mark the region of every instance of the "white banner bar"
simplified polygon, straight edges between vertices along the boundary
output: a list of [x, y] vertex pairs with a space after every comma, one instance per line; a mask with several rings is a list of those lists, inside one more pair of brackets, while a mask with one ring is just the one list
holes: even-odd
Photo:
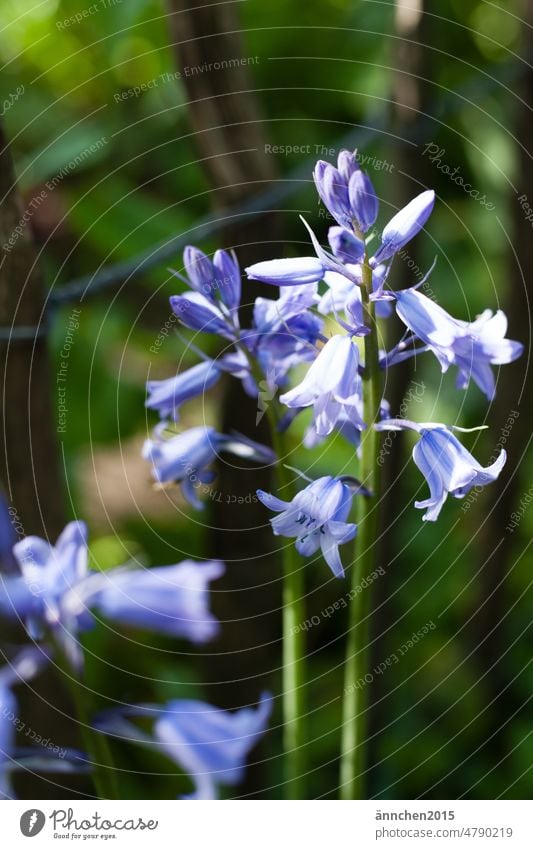
[[34, 848], [57, 846], [69, 841], [83, 845], [134, 847], [184, 847], [188, 849], [283, 849], [322, 849], [338, 845], [342, 849], [367, 849], [371, 846], [422, 849], [444, 847], [512, 847], [530, 849], [533, 845], [530, 803], [525, 801], [399, 801], [373, 802], [305, 801], [299, 802], [265, 801], [204, 802], [160, 801], [45, 801], [31, 803], [24, 801], [5, 801], [0, 804], [1, 827], [1, 845], [9, 849], [29, 845], [28, 840], [35, 838]]

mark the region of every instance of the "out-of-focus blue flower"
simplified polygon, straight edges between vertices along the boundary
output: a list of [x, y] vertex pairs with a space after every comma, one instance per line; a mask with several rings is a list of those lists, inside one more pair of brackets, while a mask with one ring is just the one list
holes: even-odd
[[17, 569], [16, 562], [12, 550], [17, 538], [15, 532], [13, 524], [13, 517], [11, 516], [7, 501], [4, 494], [0, 489], [0, 571], [5, 573], [13, 571]]
[[488, 309], [472, 323], [455, 319], [436, 303], [414, 288], [393, 292], [396, 302], [396, 310], [403, 323], [438, 357], [443, 373], [452, 364], [459, 368], [457, 383], [460, 388], [466, 388], [471, 377], [490, 401], [495, 396], [495, 383], [491, 365], [506, 364], [518, 358], [523, 352], [523, 344], [506, 338], [507, 320], [502, 310], [494, 314]]
[[271, 450], [240, 435], [230, 436], [218, 433], [213, 427], [200, 426], [192, 428], [180, 434], [165, 438], [166, 425], [163, 421], [154, 430], [154, 437], [145, 441], [143, 448], [143, 457], [152, 463], [152, 475], [159, 484], [179, 483], [185, 498], [197, 509], [203, 509], [203, 505], [196, 492], [199, 484], [209, 484], [214, 478], [214, 473], [208, 468], [222, 451], [253, 461], [264, 463], [271, 463], [275, 456]]
[[506, 461], [506, 452], [502, 449], [497, 460], [486, 468], [482, 467], [469, 451], [462, 445], [454, 434], [445, 425], [436, 423], [417, 423], [404, 419], [391, 419], [375, 425], [377, 430], [394, 430], [411, 429], [419, 434], [420, 438], [413, 450], [413, 459], [427, 481], [430, 491], [430, 498], [415, 502], [415, 507], [426, 510], [422, 520], [429, 521], [436, 521], [448, 494], [462, 499], [472, 488], [485, 485], [497, 479]]
[[291, 408], [300, 408], [313, 406], [313, 421], [316, 431], [319, 436], [331, 433], [342, 414], [356, 427], [363, 430], [365, 426], [362, 416], [362, 386], [359, 374], [359, 358], [358, 349], [348, 336], [335, 335], [326, 343], [308, 370], [307, 374], [298, 386], [280, 396], [280, 402]]
[[224, 574], [224, 564], [220, 561], [195, 562], [190, 559], [177, 564], [146, 569], [134, 569], [118, 568], [94, 575], [92, 581], [88, 581], [69, 597], [69, 606], [73, 609], [77, 599], [80, 612], [86, 605], [118, 624], [151, 630], [177, 637], [185, 638], [196, 644], [202, 644], [214, 638], [219, 633], [219, 623], [209, 609], [209, 583]]
[[352, 174], [348, 186], [350, 204], [353, 218], [359, 231], [364, 234], [372, 227], [376, 220], [379, 209], [379, 202], [371, 180], [365, 172], [358, 170]]
[[146, 401], [146, 407], [158, 411], [162, 419], [168, 419], [179, 420], [179, 409], [182, 404], [211, 388], [219, 379], [221, 372], [214, 360], [206, 360], [170, 378], [159, 380], [148, 381], [146, 385], [149, 396]]
[[[263, 693], [257, 708], [243, 708], [233, 712], [222, 710], [203, 702], [191, 700], [173, 700], [161, 707], [150, 705], [142, 705], [106, 712], [96, 719], [96, 726], [106, 733], [127, 741], [141, 743], [162, 752], [190, 776], [194, 783], [194, 793], [182, 798], [210, 800], [217, 799], [217, 785], [234, 786], [241, 782], [244, 776], [246, 758], [266, 730], [272, 707], [272, 696]], [[141, 730], [128, 718], [137, 716], [155, 718], [152, 737]]]
[[350, 511], [353, 495], [348, 486], [340, 480], [330, 476], [325, 476], [314, 481], [298, 493], [289, 503], [261, 490], [257, 491], [258, 498], [269, 509], [280, 514], [270, 521], [274, 534], [286, 537], [296, 537], [296, 549], [305, 557], [311, 556], [320, 548], [327, 563], [336, 577], [344, 577], [344, 572], [339, 553], [339, 545], [354, 538], [357, 530], [356, 525], [346, 521]]
[[44, 747], [36, 748], [15, 746], [16, 730], [24, 728], [24, 724], [19, 715], [18, 705], [12, 689], [16, 684], [31, 680], [48, 661], [47, 653], [34, 647], [24, 649], [7, 665], [0, 669], [0, 800], [12, 799], [16, 798], [11, 785], [11, 773], [17, 770], [26, 770], [33, 772], [87, 772], [89, 767], [86, 755], [75, 750], [55, 746], [51, 748]]
[[76, 663], [80, 663], [79, 648], [72, 637], [76, 631], [90, 626], [90, 615], [84, 610], [76, 622], [64, 606], [64, 601], [69, 591], [83, 581], [88, 575], [87, 532], [84, 522], [75, 521], [67, 525], [54, 546], [37, 536], [29, 536], [15, 544], [13, 551], [19, 566], [20, 574], [3, 577], [0, 586], [0, 612], [3, 616], [24, 621], [27, 631], [32, 639], [42, 639], [48, 630], [53, 632], [67, 654]]
[[10, 664], [0, 668], [0, 799], [7, 799], [14, 798], [10, 780], [10, 772], [14, 755], [14, 745], [17, 726], [19, 722], [17, 701], [11, 689], [17, 682], [31, 680], [40, 668], [40, 654], [37, 649], [24, 649]]
[[375, 264], [380, 263], [390, 258], [409, 242], [422, 228], [428, 219], [433, 209], [436, 193], [432, 190], [427, 190], [417, 196], [394, 216], [385, 227], [383, 231], [381, 244], [373, 258]]
[[15, 545], [14, 552], [20, 567], [20, 575], [3, 577], [0, 587], [0, 613], [9, 618], [23, 620], [31, 637], [35, 639], [45, 638], [50, 631], [72, 663], [80, 669], [82, 662], [82, 651], [75, 635], [90, 628], [94, 625], [93, 608], [119, 622], [184, 637], [194, 642], [205, 642], [217, 633], [218, 623], [209, 611], [207, 595], [208, 582], [220, 576], [224, 567], [218, 560], [196, 565], [193, 561], [152, 569], [126, 569], [122, 567], [102, 573], [88, 571], [87, 532], [84, 523], [79, 521], [68, 524], [54, 547], [38, 537], [28, 537]]

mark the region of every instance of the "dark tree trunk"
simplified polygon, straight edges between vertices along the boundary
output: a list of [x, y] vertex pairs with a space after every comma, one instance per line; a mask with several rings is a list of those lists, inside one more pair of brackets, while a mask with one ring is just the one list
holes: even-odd
[[[0, 325], [4, 332], [28, 330], [26, 339], [0, 339], [2, 388], [2, 425], [0, 463], [0, 478], [14, 515], [17, 536], [36, 534], [54, 541], [65, 523], [64, 490], [60, 469], [51, 398], [51, 370], [45, 333], [44, 309], [45, 293], [43, 280], [37, 264], [37, 254], [30, 223], [23, 225], [19, 236], [15, 231], [24, 215], [25, 207], [17, 188], [10, 148], [0, 124], [0, 246], [2, 258], [0, 265]], [[20, 718], [25, 725], [19, 736], [20, 746], [29, 746], [29, 733], [50, 739], [52, 746], [80, 746], [76, 728], [70, 718], [71, 708], [53, 670], [48, 667], [28, 688], [16, 687], [16, 693], [20, 708]], [[42, 778], [32, 772], [15, 774], [17, 794], [23, 798], [61, 798], [75, 795], [77, 787], [87, 789], [86, 780], [52, 774]], [[10, 645], [24, 640], [22, 630], [11, 629], [3, 634]]]
[[18, 237], [15, 231], [25, 212], [23, 201], [17, 189], [10, 148], [0, 125], [0, 243], [2, 258], [0, 265], [0, 324], [8, 334], [12, 328], [14, 336], [20, 327], [37, 328], [40, 335], [23, 340], [0, 338], [2, 388], [1, 398], [2, 424], [0, 459], [0, 476], [8, 499], [17, 514], [26, 535], [34, 533], [55, 538], [64, 524], [63, 486], [59, 470], [58, 451], [51, 401], [51, 372], [45, 335], [46, 327], [43, 311], [45, 297], [43, 281], [36, 260], [36, 252], [29, 223], [22, 227], [22, 233]]
[[[206, 664], [208, 680], [214, 682], [209, 691], [214, 702], [227, 707], [254, 701], [266, 685], [272, 686], [271, 671], [279, 669], [281, 655], [279, 614], [281, 594], [279, 565], [272, 553], [272, 537], [265, 509], [255, 498], [256, 489], [270, 487], [269, 471], [237, 471], [230, 463], [219, 464], [216, 496], [211, 509], [212, 530], [209, 553], [226, 560], [227, 570], [214, 606], [223, 622], [222, 636]], [[169, 20], [178, 62], [189, 99], [188, 114], [196, 133], [195, 142], [213, 188], [212, 201], [215, 211], [250, 199], [276, 177], [276, 166], [272, 156], [265, 155], [265, 137], [250, 70], [253, 64], [227, 63], [232, 59], [246, 59], [247, 53], [241, 34], [236, 4], [205, 5], [202, 0], [171, 0]], [[267, 226], [264, 217], [250, 216], [237, 225], [229, 222], [220, 247], [235, 248], [242, 266], [277, 254], [275, 216], [269, 214]], [[245, 395], [238, 381], [227, 378], [219, 423], [224, 433], [235, 429], [259, 441], [269, 441], [265, 420], [256, 426], [257, 401]], [[249, 324], [253, 301], [258, 294], [268, 297], [267, 288], [243, 280], [242, 323]], [[215, 70], [186, 76], [183, 69], [207, 64], [217, 65]], [[248, 789], [258, 785], [252, 776]]]

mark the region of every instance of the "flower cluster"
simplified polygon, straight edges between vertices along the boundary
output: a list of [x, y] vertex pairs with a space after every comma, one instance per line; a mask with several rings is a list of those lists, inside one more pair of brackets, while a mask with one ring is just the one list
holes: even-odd
[[[418, 290], [430, 274], [411, 288], [393, 291], [386, 285], [395, 255], [425, 227], [435, 204], [435, 192], [426, 189], [393, 215], [380, 232], [376, 228], [380, 203], [369, 176], [360, 169], [356, 154], [342, 150], [335, 165], [319, 160], [313, 174], [318, 195], [335, 221], [327, 233], [329, 249], [324, 248], [305, 220], [314, 254], [260, 262], [245, 269], [249, 279], [279, 287], [278, 299], [256, 298], [251, 328], [241, 328], [238, 313], [241, 285], [237, 257], [219, 250], [211, 260], [196, 248], [187, 247], [183, 257], [188, 279], [177, 274], [194, 291], [170, 298], [173, 310], [187, 328], [220, 335], [231, 347], [218, 361], [205, 361], [172, 379], [148, 383], [148, 405], [176, 422], [181, 403], [213, 385], [223, 370], [242, 380], [246, 393], [258, 396], [259, 410], [266, 410], [260, 387], [266, 387], [270, 399], [280, 390], [278, 406], [287, 412], [277, 416], [276, 427], [282, 431], [303, 409], [311, 408], [312, 416], [303, 444], [313, 446], [337, 430], [357, 449], [366, 430], [413, 428], [421, 437], [412, 454], [430, 487], [430, 498], [415, 505], [427, 508], [423, 519], [435, 521], [449, 492], [460, 499], [473, 487], [495, 480], [506, 461], [504, 450], [490, 467], [483, 469], [447, 426], [433, 423], [419, 424], [390, 418], [389, 405], [383, 396], [374, 410], [364, 409], [363, 379], [373, 364], [366, 361], [366, 337], [377, 332], [376, 321], [395, 313], [407, 328], [400, 342], [388, 351], [379, 351], [378, 368], [384, 370], [414, 355], [432, 351], [444, 372], [452, 365], [457, 367], [457, 387], [465, 389], [472, 380], [491, 401], [496, 390], [492, 366], [511, 362], [521, 354], [524, 346], [506, 338], [507, 322], [503, 313], [487, 310], [472, 322], [456, 319]], [[288, 502], [261, 491], [257, 494], [268, 508], [281, 514], [271, 521], [274, 533], [296, 538], [296, 549], [306, 557], [320, 549], [336, 577], [344, 574], [337, 547], [355, 536], [357, 528], [347, 521], [354, 493], [338, 478], [328, 475], [313, 481]], [[152, 461], [156, 481], [180, 480], [190, 503], [200, 506], [186, 477], [192, 467], [196, 480], [210, 480], [209, 462], [227, 445], [226, 438], [209, 428], [196, 428], [164, 442], [157, 437], [146, 444], [144, 455]], [[302, 364], [310, 364], [304, 378], [290, 388], [291, 371]], [[324, 336], [325, 319], [337, 321], [338, 332]], [[266, 456], [264, 447], [254, 446], [254, 457]], [[357, 490], [364, 498], [365, 483]], [[192, 458], [187, 473], [185, 457]]]

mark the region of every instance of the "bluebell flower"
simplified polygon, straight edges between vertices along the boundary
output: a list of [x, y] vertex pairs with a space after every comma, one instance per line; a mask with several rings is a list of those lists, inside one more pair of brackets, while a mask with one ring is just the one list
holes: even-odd
[[208, 469], [217, 457], [224, 438], [212, 427], [200, 426], [188, 429], [182, 433], [165, 438], [165, 422], [154, 429], [153, 438], [146, 440], [143, 447], [142, 456], [152, 464], [152, 475], [159, 484], [180, 483], [185, 498], [197, 509], [203, 509], [203, 505], [195, 491], [200, 483], [210, 483], [215, 475]]
[[310, 367], [306, 375], [299, 385], [280, 396], [280, 402], [291, 408], [301, 408], [313, 406], [313, 423], [318, 435], [327, 435], [332, 432], [338, 420], [344, 414], [358, 429], [364, 429], [365, 425], [362, 416], [362, 385], [359, 373], [359, 355], [357, 347], [348, 336], [335, 335], [325, 344]]
[[184, 496], [195, 509], [204, 509], [196, 491], [199, 485], [211, 483], [214, 478], [214, 472], [209, 468], [222, 451], [253, 461], [264, 463], [272, 462], [275, 456], [271, 449], [247, 439], [241, 435], [229, 436], [218, 433], [213, 427], [199, 426], [187, 430], [177, 435], [166, 437], [167, 425], [163, 421], [154, 430], [153, 438], [146, 440], [143, 447], [143, 457], [151, 462], [153, 478], [161, 485], [179, 482]]
[[454, 318], [435, 302], [414, 288], [394, 292], [397, 313], [406, 326], [435, 354], [444, 373], [452, 364], [459, 368], [457, 384], [459, 388], [466, 388], [471, 378], [491, 401], [495, 394], [495, 381], [491, 366], [508, 363], [519, 357], [523, 351], [523, 344], [506, 338], [507, 320], [503, 312], [499, 310], [494, 315], [487, 309], [473, 322], [462, 321]]
[[[125, 741], [140, 743], [163, 753], [189, 775], [194, 783], [194, 793], [181, 798], [200, 800], [210, 800], [218, 798], [218, 785], [235, 786], [243, 780], [247, 756], [266, 730], [272, 707], [272, 696], [263, 693], [257, 709], [245, 708], [230, 712], [200, 701], [188, 700], [171, 700], [165, 706], [141, 705], [106, 712], [96, 719], [95, 725], [106, 733]], [[153, 734], [147, 734], [128, 719], [138, 717], [154, 717]]]
[[390, 258], [409, 242], [422, 228], [428, 219], [433, 209], [436, 193], [432, 190], [427, 190], [417, 196], [397, 213], [388, 223], [383, 230], [381, 244], [372, 260], [374, 264], [380, 263]]
[[339, 545], [348, 542], [355, 537], [357, 529], [355, 524], [346, 522], [350, 511], [353, 495], [349, 487], [339, 479], [327, 475], [314, 481], [298, 493], [289, 503], [261, 490], [257, 490], [257, 496], [266, 507], [280, 514], [270, 521], [275, 535], [296, 538], [296, 547], [299, 553], [306, 557], [311, 556], [320, 548], [327, 563], [336, 577], [344, 577], [344, 572], [339, 553]]
[[162, 419], [168, 419], [179, 420], [179, 410], [182, 404], [208, 390], [219, 380], [221, 372], [214, 360], [206, 360], [170, 378], [159, 380], [147, 381], [146, 385], [148, 396], [146, 403], [147, 408], [157, 410]]
[[460, 500], [474, 487], [483, 486], [497, 479], [506, 461], [506, 452], [502, 449], [497, 460], [487, 467], [482, 467], [469, 451], [462, 445], [454, 434], [445, 425], [436, 423], [418, 423], [404, 419], [391, 419], [375, 425], [377, 430], [392, 430], [411, 429], [418, 433], [420, 438], [413, 450], [413, 459], [427, 481], [430, 491], [430, 498], [415, 502], [415, 507], [426, 510], [422, 520], [429, 521], [436, 521], [449, 493]]
[[30, 637], [36, 640], [43, 638], [49, 631], [53, 632], [64, 651], [77, 666], [81, 663], [80, 650], [73, 636], [78, 630], [90, 627], [90, 616], [87, 611], [83, 611], [76, 622], [64, 606], [64, 600], [70, 591], [88, 577], [87, 529], [83, 522], [75, 521], [67, 525], [54, 546], [39, 537], [29, 536], [16, 543], [13, 552], [19, 566], [19, 574], [4, 576], [0, 584], [0, 614], [5, 617], [23, 621]]
[[208, 609], [207, 584], [221, 575], [224, 565], [217, 561], [196, 564], [191, 561], [153, 569], [112, 569], [104, 573], [89, 571], [88, 566], [87, 531], [84, 522], [76, 521], [67, 525], [54, 547], [38, 537], [28, 537], [14, 546], [14, 554], [20, 566], [20, 574], [3, 577], [0, 587], [0, 613], [5, 617], [24, 621], [29, 635], [34, 639], [46, 638], [50, 632], [77, 669], [82, 666], [82, 652], [76, 635], [94, 626], [93, 609], [118, 622], [187, 638], [193, 642], [203, 643], [217, 633], [218, 623]]

